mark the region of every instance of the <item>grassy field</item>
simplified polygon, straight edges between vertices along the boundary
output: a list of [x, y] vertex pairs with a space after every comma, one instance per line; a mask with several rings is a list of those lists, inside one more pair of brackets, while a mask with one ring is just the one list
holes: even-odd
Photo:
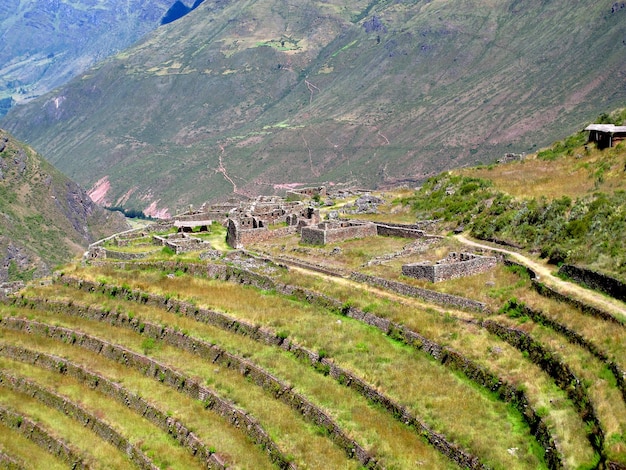
[[[281, 236], [249, 246], [247, 253], [225, 247], [225, 229], [214, 226], [209, 234], [198, 234], [222, 252], [220, 257], [201, 261], [202, 251], [174, 255], [172, 250], [161, 250], [140, 261], [97, 260], [64, 266], [49, 283], [31, 285], [0, 305], [0, 366], [5, 373], [59, 395], [99, 417], [160, 468], [200, 468], [206, 465], [185, 439], [190, 431], [209, 456], [229, 468], [403, 468], [585, 469], [626, 466], [626, 389], [624, 385], [626, 330], [612, 315], [626, 308], [616, 300], [604, 315], [589, 309], [586, 301], [602, 310], [604, 296], [561, 279], [550, 286], [583, 302], [578, 306], [539, 294], [526, 268], [501, 262], [487, 272], [433, 284], [400, 274], [404, 263], [435, 262], [454, 252], [471, 251], [488, 255], [490, 249], [466, 246], [467, 240], [449, 233], [459, 222], [453, 215], [466, 206], [466, 224], [482, 220], [485, 199], [505, 212], [534, 194], [513, 183], [505, 196], [506, 175], [525, 170], [520, 180], [551, 172], [551, 178], [579, 163], [595, 168], [621, 150], [577, 156], [576, 139], [521, 162], [440, 175], [420, 190], [376, 193], [384, 201], [369, 219], [405, 224], [432, 211], [442, 216], [429, 230], [436, 236], [425, 240], [387, 237], [348, 240], [324, 246], [303, 245], [297, 235]], [[0, 404], [40, 423], [94, 467], [125, 468], [130, 464], [127, 455], [62, 412], [5, 384]], [[607, 198], [588, 203], [596, 224], [621, 187], [615, 163], [605, 168], [602, 182], [594, 172], [592, 186], [579, 186], [536, 205], [568, 217], [591, 191], [606, 191]], [[445, 294], [483, 304], [481, 308], [457, 306], [354, 280], [352, 272], [374, 276], [431, 294]], [[12, 430], [0, 429], [16, 439], [0, 438], [0, 451], [22, 463], [25, 457], [34, 444]], [[107, 242], [108, 249], [140, 254], [152, 251], [151, 236]], [[548, 278], [555, 269], [538, 249], [509, 246]], [[104, 383], [146, 401], [140, 407], [105, 391]], [[322, 215], [351, 206], [353, 197], [322, 208]], [[40, 456], [53, 467], [63, 465], [55, 455]], [[543, 223], [557, 220], [566, 225], [572, 220], [544, 218]], [[41, 360], [55, 357], [47, 367]]]

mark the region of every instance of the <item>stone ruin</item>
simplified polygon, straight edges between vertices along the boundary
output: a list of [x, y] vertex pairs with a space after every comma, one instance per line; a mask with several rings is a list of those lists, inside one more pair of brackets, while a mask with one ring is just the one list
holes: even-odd
[[198, 229], [199, 232], [209, 232], [212, 224], [213, 220], [208, 219], [206, 220], [175, 220], [174, 225], [178, 230], [179, 233], [190, 233], [194, 232], [194, 229]]
[[353, 205], [346, 205], [342, 210], [343, 213], [348, 214], [363, 214], [378, 213], [378, 205], [384, 203], [382, 199], [367, 193], [362, 195], [357, 199]]
[[376, 224], [369, 222], [345, 221], [333, 221], [321, 223], [316, 226], [303, 227], [301, 230], [301, 242], [314, 245], [323, 245], [349, 239], [376, 236], [378, 232]]
[[497, 263], [497, 257], [492, 257], [482, 256], [470, 253], [461, 253], [451, 252], [448, 257], [433, 264], [421, 263], [402, 265], [402, 274], [406, 276], [421, 279], [425, 279], [433, 283], [477, 274], [489, 271], [495, 267]]
[[[227, 229], [226, 241], [229, 246], [239, 249], [248, 244], [260, 242], [290, 234], [298, 233], [304, 227], [320, 223], [319, 209], [311, 207], [300, 201], [288, 201], [277, 196], [270, 197], [264, 196], [256, 199], [248, 204], [243, 204], [230, 212], [226, 223]], [[272, 227], [280, 224], [284, 224], [284, 227]]]
[[524, 158], [524, 154], [506, 153], [503, 157], [497, 160], [498, 165], [499, 164], [503, 164], [516, 161], [522, 161]]
[[319, 186], [317, 187], [309, 187], [297, 189], [293, 189], [286, 192], [286, 196], [288, 200], [302, 200], [307, 198], [320, 197], [327, 197], [327, 190], [325, 186]]

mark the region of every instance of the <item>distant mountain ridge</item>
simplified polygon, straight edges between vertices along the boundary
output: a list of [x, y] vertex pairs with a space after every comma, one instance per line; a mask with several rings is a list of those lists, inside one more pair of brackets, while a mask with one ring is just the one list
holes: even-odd
[[[0, 97], [3, 101], [0, 105], [0, 115], [4, 115], [11, 105], [42, 94], [66, 82], [98, 61], [129, 46], [146, 33], [156, 28], [170, 14], [170, 22], [179, 18], [196, 6], [189, 8], [179, 0], [142, 0], [116, 1], [56, 0], [52, 1], [22, 0], [4, 0], [0, 5]], [[176, 12], [181, 6], [188, 10], [172, 15], [172, 11]]]
[[84, 190], [46, 162], [31, 149], [0, 129], [0, 281], [24, 280], [49, 274], [58, 264], [66, 263], [73, 257], [82, 253], [91, 242], [128, 228], [127, 224], [120, 214], [107, 211], [93, 203]]
[[191, 203], [275, 191], [286, 185], [351, 183], [371, 187], [403, 183], [414, 185], [444, 169], [494, 161], [506, 153], [531, 152], [583, 127], [604, 110], [624, 106], [626, 96], [626, 8], [611, 1], [562, 3], [546, 0], [451, 1], [445, 0], [400, 2], [376, 1], [298, 1], [286, 5], [275, 0], [218, 1], [203, 3], [179, 21], [159, 28], [133, 47], [101, 63], [52, 94], [10, 111], [1, 124], [39, 150], [48, 160], [86, 187], [100, 203], [139, 209], [148, 214], [165, 216]]

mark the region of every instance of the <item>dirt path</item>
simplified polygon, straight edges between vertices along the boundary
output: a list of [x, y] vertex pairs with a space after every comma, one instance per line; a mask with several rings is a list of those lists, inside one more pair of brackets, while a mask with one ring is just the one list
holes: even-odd
[[493, 246], [484, 242], [480, 242], [469, 239], [462, 235], [456, 235], [455, 238], [462, 243], [466, 245], [485, 249], [510, 255], [514, 260], [531, 269], [538, 275], [541, 282], [561, 293], [607, 312], [626, 321], [626, 304], [597, 292], [583, 287], [577, 284], [563, 280], [553, 275], [554, 266], [537, 261], [521, 253], [507, 249]]
[[[474, 320], [475, 316], [470, 313], [450, 307], [443, 307], [415, 297], [411, 297], [403, 296], [376, 286], [369, 285], [365, 285], [342, 276], [333, 276], [299, 266], [290, 265], [288, 261], [280, 260], [288, 265], [290, 269], [308, 275], [320, 277], [330, 283], [335, 283], [351, 289], [356, 293], [360, 290], [366, 291], [380, 298], [385, 298], [395, 302], [415, 308], [426, 310], [433, 310], [443, 314], [450, 314], [461, 320], [468, 321]], [[321, 293], [326, 293], [323, 289]]]

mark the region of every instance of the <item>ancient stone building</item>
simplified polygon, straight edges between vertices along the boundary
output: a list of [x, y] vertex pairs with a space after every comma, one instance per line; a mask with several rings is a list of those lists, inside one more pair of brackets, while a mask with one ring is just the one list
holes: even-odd
[[413, 277], [419, 279], [425, 279], [433, 283], [477, 274], [491, 270], [497, 263], [497, 258], [482, 256], [469, 253], [461, 253], [451, 252], [446, 259], [441, 260], [434, 264], [419, 263], [406, 265], [402, 266], [402, 274], [406, 276]]
[[[318, 209], [308, 206], [301, 202], [288, 202], [281, 198], [275, 197], [259, 197], [252, 204], [243, 205], [230, 213], [227, 223], [227, 236], [226, 241], [228, 245], [234, 248], [242, 248], [247, 245], [268, 240], [290, 234], [298, 233], [302, 227], [319, 223], [321, 219]], [[270, 226], [285, 223], [285, 227], [278, 228], [274, 227], [270, 229]]]
[[295, 200], [301, 200], [307, 198], [312, 198], [317, 196], [322, 197], [327, 196], [327, 191], [325, 186], [320, 186], [316, 187], [311, 187], [289, 190], [286, 194], [288, 199]]
[[377, 235], [377, 228], [375, 224], [370, 222], [336, 221], [331, 222], [324, 222], [315, 226], [303, 227], [301, 230], [301, 242], [316, 245], [323, 245], [348, 239], [369, 237]]

